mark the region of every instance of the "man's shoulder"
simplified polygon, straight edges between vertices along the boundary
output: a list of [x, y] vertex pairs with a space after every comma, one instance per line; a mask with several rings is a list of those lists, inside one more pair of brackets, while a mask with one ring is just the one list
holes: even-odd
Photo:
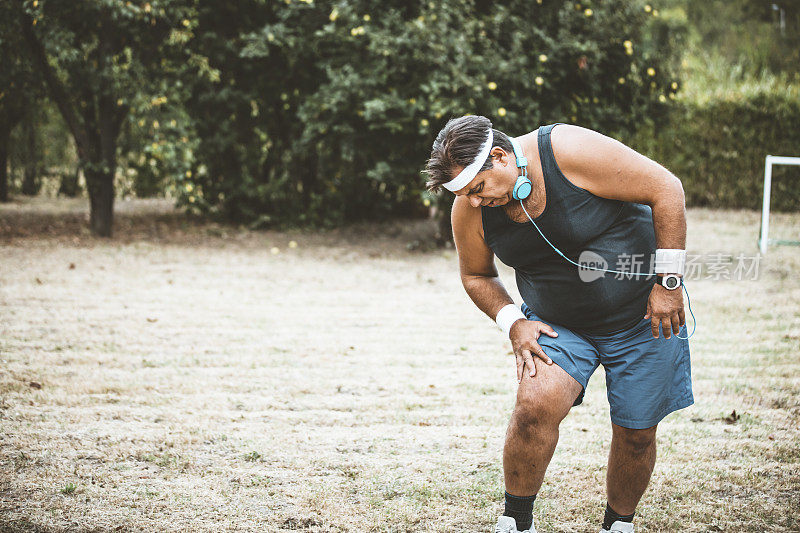
[[477, 230], [480, 235], [483, 236], [482, 207], [473, 207], [465, 196], [457, 196], [454, 201], [451, 212], [451, 224], [454, 231], [462, 231], [472, 233], [470, 230]]

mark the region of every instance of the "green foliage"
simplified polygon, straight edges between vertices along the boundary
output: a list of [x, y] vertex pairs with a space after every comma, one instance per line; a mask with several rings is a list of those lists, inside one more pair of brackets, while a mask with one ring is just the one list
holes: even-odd
[[420, 174], [435, 135], [448, 118], [474, 112], [491, 117], [496, 127], [516, 136], [550, 121], [574, 122], [612, 133], [633, 131], [645, 116], [662, 117], [678, 85], [672, 71], [671, 41], [665, 39], [656, 49], [643, 44], [658, 16], [641, 3], [618, 0], [576, 3], [450, 0], [435, 2], [324, 1], [242, 2], [199, 8], [197, 38], [187, 43], [195, 56], [207, 58], [206, 66], [220, 77], [187, 79], [187, 110], [199, 138], [192, 193], [208, 211], [259, 225], [286, 224], [329, 224], [420, 212], [426, 199]]
[[19, 24], [11, 5], [5, 1], [0, 3], [0, 128], [12, 129], [24, 115], [27, 109], [35, 104], [36, 100], [42, 95], [42, 83], [41, 78], [38, 74], [19, 52], [24, 45], [20, 35], [20, 29]]
[[682, 88], [682, 98], [694, 102], [702, 103], [731, 98], [740, 93], [752, 95], [768, 92], [779, 93], [788, 88], [797, 93], [800, 86], [800, 73], [797, 68], [800, 57], [800, 4], [791, 1], [755, 0], [665, 0], [667, 17], [685, 24], [686, 32], [681, 72], [685, 84]]
[[[667, 0], [662, 19], [686, 24], [685, 49], [680, 69], [682, 81], [679, 104], [672, 109], [668, 122], [647, 121], [631, 141], [633, 146], [663, 164], [682, 179], [688, 205], [760, 209], [763, 189], [764, 161], [766, 154], [800, 156], [800, 131], [796, 126], [800, 118], [800, 77], [796, 68], [800, 50], [800, 6], [792, 2], [736, 0]], [[772, 207], [779, 210], [796, 210], [800, 202], [800, 168], [778, 166], [773, 171]], [[780, 23], [780, 9], [784, 10], [784, 27]]]
[[[773, 93], [762, 93], [699, 104], [686, 103], [676, 108], [668, 123], [651, 123], [640, 131], [632, 141], [633, 146], [668, 168], [682, 180], [688, 206], [731, 207], [761, 209], [765, 155], [800, 156], [800, 99]], [[775, 166], [773, 172], [772, 207], [777, 210], [797, 210], [800, 206], [800, 167]]]
[[[192, 175], [197, 138], [191, 129], [191, 120], [187, 117], [174, 92], [165, 87], [162, 95], [153, 97], [141, 95], [134, 102], [129, 116], [123, 128], [120, 141], [120, 168], [127, 175], [133, 193], [138, 197], [152, 197], [166, 193], [180, 198], [182, 194], [187, 192], [184, 186], [184, 180]], [[186, 200], [193, 199], [191, 195], [187, 194]], [[180, 193], [175, 194], [178, 189], [182, 189]]]

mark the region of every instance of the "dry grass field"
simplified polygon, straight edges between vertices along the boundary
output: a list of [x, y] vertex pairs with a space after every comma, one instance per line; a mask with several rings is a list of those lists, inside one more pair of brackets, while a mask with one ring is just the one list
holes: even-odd
[[[469, 302], [458, 280], [453, 250], [415, 250], [408, 245], [432, 232], [427, 221], [359, 226], [331, 232], [255, 232], [185, 219], [162, 201], [119, 202], [115, 239], [102, 241], [86, 234], [84, 202], [36, 199], [0, 206], [0, 531], [145, 531], [488, 532], [502, 507], [501, 449], [516, 387], [514, 360], [500, 332]], [[638, 531], [800, 532], [800, 247], [779, 247], [761, 259], [757, 281], [698, 280], [687, 283], [700, 327], [691, 341], [696, 405], [668, 417], [659, 428], [659, 462], [637, 517]], [[597, 532], [604, 507], [604, 479], [610, 429], [602, 371], [593, 376], [583, 405], [574, 409], [562, 425], [561, 440], [534, 510], [540, 532]], [[690, 210], [689, 252], [755, 255], [758, 212]], [[798, 233], [800, 215], [777, 215], [774, 233]], [[512, 272], [502, 269], [503, 278], [512, 286]]]

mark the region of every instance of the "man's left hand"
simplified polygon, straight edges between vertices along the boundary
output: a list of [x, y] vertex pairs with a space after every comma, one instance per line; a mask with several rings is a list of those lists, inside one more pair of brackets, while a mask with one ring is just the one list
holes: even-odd
[[644, 318], [651, 320], [652, 333], [654, 338], [659, 338], [659, 326], [663, 331], [664, 337], [669, 340], [672, 332], [678, 334], [681, 326], [685, 325], [685, 316], [683, 302], [683, 293], [682, 286], [672, 291], [659, 284], [655, 284], [652, 289], [648, 300], [646, 313]]

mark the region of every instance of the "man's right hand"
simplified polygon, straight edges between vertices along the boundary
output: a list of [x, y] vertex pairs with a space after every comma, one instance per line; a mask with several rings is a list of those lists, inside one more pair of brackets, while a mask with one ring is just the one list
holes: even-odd
[[511, 326], [509, 335], [516, 358], [518, 382], [521, 382], [524, 368], [527, 364], [530, 372], [530, 377], [535, 376], [536, 371], [533, 359], [534, 354], [547, 364], [551, 365], [552, 361], [545, 353], [537, 341], [540, 335], [543, 333], [551, 337], [557, 337], [558, 335], [551, 326], [540, 321], [534, 321], [519, 319]]

